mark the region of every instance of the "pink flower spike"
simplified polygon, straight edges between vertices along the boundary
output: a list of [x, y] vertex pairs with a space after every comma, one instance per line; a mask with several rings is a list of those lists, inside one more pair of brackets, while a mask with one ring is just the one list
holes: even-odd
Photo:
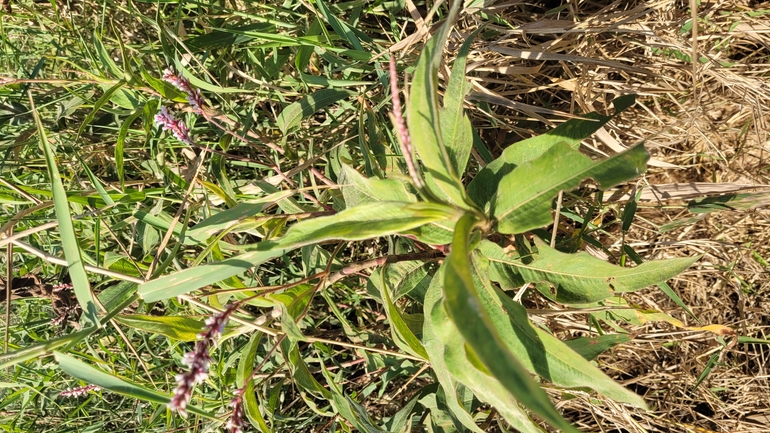
[[189, 80], [180, 75], [176, 74], [173, 69], [169, 67], [170, 68], [165, 69], [163, 73], [162, 79], [186, 94], [188, 102], [196, 112], [200, 113], [204, 104], [202, 95], [199, 89], [194, 89]]
[[192, 145], [193, 143], [187, 126], [182, 121], [177, 119], [168, 111], [167, 107], [162, 106], [154, 118], [155, 121], [162, 129], [170, 131], [181, 142]]
[[87, 385], [82, 387], [70, 388], [66, 389], [66, 390], [59, 393], [59, 396], [66, 397], [77, 397], [85, 394], [90, 391], [98, 391], [102, 389], [96, 385]]
[[216, 339], [222, 332], [230, 316], [240, 304], [235, 302], [222, 312], [209, 317], [206, 321], [192, 352], [185, 353], [181, 361], [184, 365], [188, 366], [189, 370], [175, 377], [177, 386], [171, 399], [167, 406], [172, 411], [177, 412], [186, 417], [185, 408], [191, 399], [194, 386], [208, 379], [208, 367], [212, 360], [208, 349], [215, 344]]
[[242, 433], [245, 425], [244, 418], [244, 411], [242, 395], [243, 389], [239, 389], [235, 392], [235, 396], [229, 405], [234, 409], [229, 419], [225, 425], [225, 428], [228, 433]]

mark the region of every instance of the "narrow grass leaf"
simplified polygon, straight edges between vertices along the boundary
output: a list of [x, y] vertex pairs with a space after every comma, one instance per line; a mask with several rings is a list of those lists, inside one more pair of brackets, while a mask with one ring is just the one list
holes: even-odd
[[53, 150], [48, 142], [46, 134], [38, 113], [34, 106], [34, 102], [30, 93], [30, 102], [38, 132], [39, 142], [44, 154], [50, 180], [54, 204], [60, 235], [69, 273], [78, 302], [88, 321], [95, 326], [101, 326], [98, 320], [96, 304], [94, 303], [89, 281], [85, 271], [78, 240], [74, 228], [72, 216], [70, 212], [67, 195], [61, 180]]
[[326, 368], [321, 362], [321, 371], [327, 382], [332, 402], [334, 407], [341, 417], [352, 424], [359, 432], [366, 433], [388, 433], [376, 426], [365, 408], [344, 394], [342, 390]]
[[138, 109], [124, 120], [120, 127], [116, 141], [116, 145], [114, 150], [115, 166], [121, 190], [123, 190], [125, 186], [125, 172], [124, 161], [125, 141], [131, 126], [136, 119], [142, 115], [142, 109]]
[[248, 380], [263, 336], [262, 332], [256, 332], [251, 337], [241, 354], [236, 375], [236, 383], [238, 387], [245, 388], [242, 394], [246, 416], [253, 425], [257, 426], [261, 433], [271, 433], [270, 429], [261, 413], [257, 396], [258, 395], [254, 390], [254, 380]]
[[560, 190], [570, 190], [578, 186], [583, 179], [593, 178], [603, 190], [644, 173], [649, 155], [642, 144], [635, 146], [624, 152], [603, 160], [595, 162], [588, 157], [573, 149], [566, 143], [559, 143], [550, 148], [538, 158], [520, 165], [501, 178], [498, 191], [491, 204], [491, 212], [498, 222], [498, 229], [501, 233], [510, 234], [520, 233], [544, 226], [552, 220], [551, 211], [551, 202]]
[[48, 341], [46, 341], [17, 350], [0, 355], [0, 369], [7, 368], [20, 363], [36, 358], [40, 357], [49, 353], [56, 349], [67, 346], [70, 347], [80, 343], [99, 329], [96, 327], [91, 327]]
[[121, 80], [106, 90], [100, 98], [95, 102], [93, 107], [91, 111], [87, 114], [80, 126], [77, 132], [77, 135], [80, 136], [88, 125], [92, 122], [95, 116], [100, 110], [103, 105], [107, 102], [111, 100], [114, 95], [126, 85], [125, 81]]
[[[166, 395], [158, 393], [103, 371], [61, 352], [55, 352], [54, 356], [60, 367], [64, 372], [87, 383], [96, 385], [106, 390], [133, 398], [160, 404], [165, 404], [170, 401], [170, 397]], [[186, 409], [189, 412], [201, 416], [210, 420], [219, 421], [219, 418], [208, 412], [200, 409], [194, 406], [188, 405]]]
[[101, 67], [102, 71], [109, 72], [113, 78], [122, 79], [124, 78], [124, 72], [113, 60], [108, 51], [105, 47], [102, 41], [101, 36], [97, 31], [93, 31], [93, 38], [94, 46], [97, 52], [98, 57], [101, 62]]
[[488, 370], [490, 375], [500, 382], [515, 399], [555, 427], [571, 433], [578, 433], [577, 429], [564, 420], [552, 405], [548, 396], [533, 379], [507, 347], [480, 299], [473, 279], [469, 254], [469, 241], [476, 219], [472, 214], [466, 214], [457, 223], [451, 251], [445, 262], [444, 290], [445, 298], [443, 303], [451, 320], [459, 330], [470, 350], [469, 356], [474, 357]]
[[217, 213], [203, 220], [191, 228], [187, 230], [184, 244], [205, 243], [207, 239], [238, 224], [245, 219], [256, 215], [260, 213], [268, 206], [294, 194], [292, 190], [288, 190], [268, 195], [249, 202], [242, 202], [231, 208]]

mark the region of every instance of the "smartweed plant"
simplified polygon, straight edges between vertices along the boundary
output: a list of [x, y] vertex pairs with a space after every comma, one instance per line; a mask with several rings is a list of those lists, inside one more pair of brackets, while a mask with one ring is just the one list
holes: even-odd
[[[468, 168], [472, 152], [484, 148], [463, 107], [470, 87], [464, 72], [473, 36], [460, 47], [443, 94], [439, 95], [438, 74], [447, 35], [462, 2], [455, 2], [446, 23], [424, 47], [411, 80], [405, 114], [401, 109], [397, 68], [391, 59], [390, 74], [378, 70], [381, 81], [391, 83], [394, 155], [361, 145], [366, 174], [359, 173], [354, 157], [341, 146], [328, 154], [328, 173], [319, 173], [311, 162], [288, 174], [266, 158], [259, 166], [277, 170], [278, 182], [257, 182], [249, 196], [198, 178], [199, 169], [190, 169], [187, 178], [167, 170], [163, 173], [186, 189], [176, 216], [137, 210], [130, 217], [142, 224], [142, 242], [153, 236], [152, 227], [167, 230], [154, 255], [144, 250], [134, 264], [147, 278], [105, 266], [97, 245], [95, 264], [86, 265], [58, 165], [41, 119], [34, 118], [49, 172], [65, 260], [47, 255], [46, 260], [68, 267], [77, 299], [84, 313], [79, 331], [2, 355], [0, 366], [8, 367], [52, 352], [60, 370], [84, 383], [60, 393], [64, 397], [116, 394], [151, 404], [154, 420], [165, 419], [170, 430], [196, 421], [234, 433], [249, 430], [280, 431], [287, 418], [280, 408], [304, 402], [299, 418], [340, 431], [416, 431], [425, 423], [481, 432], [480, 414], [491, 420], [492, 410], [519, 432], [540, 432], [542, 421], [567, 433], [577, 431], [556, 409], [546, 390], [559, 390], [565, 398], [581, 392], [644, 408], [643, 398], [609, 378], [592, 361], [598, 354], [633, 337], [623, 334], [605, 334], [601, 324], [644, 319], [646, 312], [626, 301], [623, 295], [657, 284], [665, 290], [665, 281], [689, 267], [696, 257], [642, 263], [632, 249], [624, 249], [619, 266], [556, 244], [562, 212], [560, 197], [579, 191], [601, 203], [602, 191], [635, 178], [645, 171], [649, 156], [642, 143], [606, 159], [594, 160], [576, 150], [581, 142], [613, 118], [594, 112], [569, 120], [546, 134], [515, 143], [478, 170]], [[323, 88], [285, 107], [275, 122], [285, 139], [281, 144], [242, 135], [226, 126], [185, 74], [167, 68], [159, 80], [144, 73], [143, 80], [168, 103], [146, 102], [130, 119], [152, 120], [182, 144], [197, 149], [198, 165], [207, 155], [226, 156], [229, 139], [260, 144], [277, 155], [292, 153], [286, 139], [302, 119], [354, 95], [350, 90]], [[141, 379], [118, 374], [100, 362], [102, 339], [96, 338], [107, 327], [119, 324], [175, 345], [193, 344], [183, 357], [168, 349], [163, 368], [147, 369], [141, 350], [131, 351], [147, 372]], [[418, 387], [395, 412], [376, 420], [361, 400], [376, 393], [372, 387], [348, 393], [339, 370], [364, 363], [370, 372], [410, 371]], [[591, 326], [601, 336], [562, 341], [522, 303], [529, 295], [589, 315]], [[222, 132], [219, 149], [200, 145], [170, 99]], [[343, 307], [362, 315], [365, 309], [384, 312], [388, 336], [353, 331]], [[187, 302], [207, 318], [124, 314], [125, 308], [138, 302], [177, 308]], [[387, 241], [386, 254], [348, 262], [339, 255], [345, 247], [375, 240]], [[196, 221], [185, 206], [197, 197], [196, 182], [225, 206], [204, 206], [209, 216]], [[97, 214], [135, 199], [127, 195], [115, 200], [92, 174], [88, 177], [97, 188]], [[328, 293], [343, 281], [368, 279], [344, 306]], [[314, 336], [314, 325], [335, 321], [352, 342]], [[125, 280], [94, 295], [86, 271]], [[327, 186], [290, 183], [290, 179], [305, 170]], [[337, 347], [355, 348], [358, 359], [339, 361], [333, 357]], [[615, 115], [634, 104], [633, 94], [614, 99]], [[161, 370], [174, 371], [175, 382], [157, 383], [151, 377]], [[634, 197], [623, 208], [623, 231], [634, 217]], [[100, 106], [123, 89], [125, 80], [106, 90]], [[729, 328], [710, 326], [705, 330], [731, 336]], [[328, 20], [341, 35], [346, 28], [337, 19]], [[122, 126], [116, 160], [125, 138]], [[324, 305], [325, 317], [317, 315], [318, 304]], [[89, 344], [89, 353], [80, 352], [83, 341]], [[126, 184], [120, 163], [119, 184]], [[142, 340], [145, 351], [154, 343]], [[292, 188], [278, 188], [283, 180]]]

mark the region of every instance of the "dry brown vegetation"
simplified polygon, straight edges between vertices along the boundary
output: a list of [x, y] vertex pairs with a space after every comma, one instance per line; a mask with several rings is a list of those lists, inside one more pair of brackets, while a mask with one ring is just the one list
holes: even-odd
[[[704, 255], [695, 266], [671, 285], [700, 321], [700, 325], [656, 287], [638, 294], [633, 300], [641, 305], [670, 314], [690, 326], [717, 324], [732, 327], [738, 335], [764, 339], [770, 326], [770, 267], [770, 236], [767, 203], [770, 138], [768, 104], [770, 97], [770, 3], [743, 1], [702, 2], [697, 8], [697, 32], [691, 32], [692, 15], [687, 1], [586, 1], [521, 3], [504, 1], [485, 9], [505, 19], [485, 27], [468, 60], [475, 93], [470, 99], [494, 103], [492, 112], [472, 111], [477, 125], [488, 128], [484, 136], [494, 152], [511, 143], [530, 136], [561, 114], [612, 110], [609, 101], [628, 92], [638, 94], [637, 104], [584, 144], [583, 150], [596, 155], [613, 154], [643, 139], [653, 155], [649, 170], [637, 186], [644, 189], [636, 221], [625, 240], [647, 259]], [[608, 432], [693, 431], [694, 426], [720, 432], [770, 432], [770, 350], [766, 345], [730, 344], [734, 337], [725, 338], [726, 348], [714, 333], [677, 328], [665, 322], [626, 327], [638, 338], [599, 358], [599, 364], [613, 377], [645, 396], [652, 410], [647, 412], [584, 397], [566, 401], [560, 407], [582, 430]], [[725, 210], [700, 214], [688, 212], [687, 201], [708, 196], [726, 198], [739, 193], [750, 194]], [[477, 15], [469, 15], [456, 29], [450, 51], [479, 26]], [[561, 316], [559, 324], [567, 335], [585, 329], [585, 316]], [[602, 240], [611, 250], [622, 245], [617, 232]], [[714, 353], [717, 363], [696, 389], [696, 384]]]

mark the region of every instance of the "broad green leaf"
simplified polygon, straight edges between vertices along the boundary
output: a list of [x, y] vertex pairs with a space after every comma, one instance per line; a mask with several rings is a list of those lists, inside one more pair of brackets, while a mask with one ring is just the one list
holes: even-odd
[[510, 257], [496, 244], [483, 240], [479, 245], [479, 250], [496, 268], [496, 272], [512, 274], [513, 278], [519, 279], [521, 284], [547, 282], [555, 286], [556, 293], [542, 293], [547, 297], [557, 302], [568, 304], [580, 304], [594, 302], [612, 297], [619, 293], [636, 291], [664, 281], [677, 275], [694, 263], [699, 258], [681, 258], [647, 262], [632, 268], [619, 267], [598, 259], [584, 252], [573, 254], [561, 253], [535, 238], [538, 251], [531, 256], [534, 260], [526, 264], [518, 257]]
[[525, 307], [513, 300], [500, 290], [492, 287], [486, 277], [486, 260], [477, 256], [473, 261], [475, 284], [482, 311], [486, 313], [491, 320], [491, 324], [507, 349], [520, 361], [524, 368], [557, 385], [570, 388], [579, 387], [588, 387], [609, 398], [641, 407], [645, 407], [644, 399], [618, 384], [578, 354], [570, 350], [568, 346], [547, 332], [530, 324]]
[[61, 179], [53, 149], [48, 141], [46, 133], [38, 113], [34, 106], [34, 102], [30, 100], [38, 134], [39, 142], [44, 154], [50, 180], [55, 212], [58, 223], [58, 227], [69, 273], [77, 300], [88, 321], [95, 326], [100, 327], [96, 306], [85, 269], [69, 206], [67, 194]]
[[416, 201], [414, 195], [408, 192], [403, 182], [393, 179], [366, 178], [357, 171], [346, 164], [342, 164], [342, 169], [338, 179], [345, 201], [346, 207], [352, 207], [364, 203], [383, 201], [392, 201], [411, 202]]
[[[665, 294], [680, 307], [690, 315], [696, 322], [700, 323], [700, 320], [682, 300], [679, 296], [666, 282], [660, 280], [657, 284], [661, 291]], [[641, 265], [644, 261], [640, 255], [629, 245], [625, 244], [622, 248], [622, 251], [638, 265]]]
[[478, 369], [468, 361], [464, 341], [462, 335], [454, 324], [448, 317], [442, 302], [442, 287], [444, 279], [444, 268], [442, 267], [435, 275], [425, 296], [424, 307], [425, 317], [423, 335], [423, 344], [429, 355], [430, 362], [438, 381], [445, 392], [447, 405], [457, 421], [475, 433], [482, 432], [464, 406], [460, 403], [458, 393], [463, 385], [469, 387], [476, 395], [478, 399], [494, 406], [509, 423], [519, 430], [526, 433], [539, 433], [543, 430], [538, 429], [521, 408], [515, 398], [496, 380]]
[[168, 82], [150, 75], [147, 71], [141, 69], [141, 75], [144, 81], [164, 98], [178, 102], [187, 102], [185, 93], [181, 91]]
[[472, 276], [469, 253], [469, 241], [473, 227], [476, 222], [475, 216], [466, 213], [457, 223], [451, 251], [445, 262], [444, 289], [445, 298], [443, 304], [449, 317], [465, 339], [468, 358], [474, 362], [480, 362], [489, 371], [489, 375], [498, 380], [515, 399], [541, 417], [550, 424], [567, 432], [578, 433], [577, 429], [564, 420], [552, 405], [548, 396], [533, 379], [506, 345], [489, 312], [485, 310]]
[[276, 120], [277, 125], [285, 137], [293, 128], [300, 125], [302, 119], [311, 115], [319, 110], [328, 106], [340, 100], [348, 97], [354, 94], [353, 92], [339, 89], [322, 89], [306, 96], [286, 107], [279, 115]]
[[278, 306], [282, 305], [286, 307], [288, 314], [292, 317], [299, 317], [306, 308], [316, 291], [314, 284], [300, 284], [279, 293], [274, 293], [265, 295], [266, 306]]
[[462, 176], [467, 164], [474, 143], [473, 131], [470, 120], [464, 112], [464, 105], [465, 97], [471, 87], [465, 76], [466, 62], [470, 47], [480, 29], [468, 36], [458, 52], [457, 57], [454, 63], [444, 96], [443, 107], [440, 113], [441, 132], [444, 144], [449, 148], [449, 155], [458, 176]]
[[284, 238], [279, 241], [283, 245], [291, 245], [295, 248], [302, 245], [307, 245], [328, 240], [361, 240], [398, 233], [435, 221], [452, 219], [456, 217], [455, 210], [447, 206], [428, 203], [379, 202], [365, 204], [348, 209], [332, 216], [315, 218], [298, 223], [289, 230]]
[[[425, 359], [429, 358], [425, 349], [405, 321], [400, 312], [394, 303], [390, 293], [391, 289], [389, 288], [386, 280], [381, 276], [382, 280], [380, 284], [380, 295], [385, 307], [386, 314], [391, 325], [391, 330], [395, 340], [401, 349], [413, 355]], [[383, 270], [387, 274], [387, 265]]]
[[[96, 368], [66, 354], [59, 352], [55, 352], [54, 356], [60, 367], [64, 372], [74, 377], [112, 392], [134, 398], [160, 404], [166, 404], [170, 401], [170, 397], [153, 391]], [[188, 405], [186, 408], [187, 412], [199, 415], [210, 420], [222, 421], [212, 414], [202, 410], [194, 406]]]
[[500, 157], [489, 164], [477, 174], [468, 186], [468, 194], [478, 205], [488, 209], [491, 201], [496, 194], [500, 180], [517, 166], [540, 156], [557, 143], [564, 142], [574, 149], [577, 149], [581, 141], [587, 138], [598, 130], [616, 115], [631, 106], [635, 101], [635, 95], [626, 95], [613, 100], [615, 111], [614, 116], [604, 116], [594, 112], [581, 116], [585, 119], [571, 119], [546, 133], [532, 138], [515, 143], [507, 147]]
[[634, 336], [627, 334], [606, 334], [593, 337], [580, 337], [562, 342], [571, 349], [587, 360], [593, 360], [602, 353], [617, 345], [625, 343], [632, 340]]
[[414, 228], [403, 233], [414, 236], [419, 241], [431, 245], [448, 245], [452, 240], [455, 220], [444, 220], [435, 222]]
[[412, 143], [427, 171], [426, 181], [429, 188], [436, 194], [458, 205], [467, 207], [464, 195], [464, 189], [457, 174], [457, 168], [453, 164], [439, 131], [440, 125], [437, 97], [437, 81], [438, 59], [436, 53], [444, 48], [437, 45], [441, 38], [435, 37], [430, 39], [423, 49], [411, 85], [410, 96], [407, 111], [407, 121]]
[[122, 323], [127, 326], [149, 332], [155, 334], [161, 334], [174, 340], [187, 341], [195, 341], [198, 335], [201, 331], [204, 325], [203, 321], [181, 316], [162, 316], [140, 315], [126, 315], [122, 316], [118, 316], [114, 319]]
[[367, 288], [370, 295], [380, 300], [380, 291], [383, 290], [382, 284], [384, 280], [388, 286], [394, 288], [393, 293], [393, 300], [396, 301], [403, 296], [408, 295], [414, 291], [415, 293], [410, 297], [421, 302], [423, 298], [431, 279], [426, 268], [426, 262], [422, 261], [404, 261], [395, 263], [374, 271], [369, 279], [369, 284], [372, 286]]
[[635, 146], [624, 152], [603, 160], [595, 162], [588, 157], [572, 149], [567, 143], [559, 143], [550, 148], [538, 158], [520, 165], [501, 179], [496, 196], [492, 199], [491, 213], [498, 221], [498, 231], [507, 234], [520, 233], [546, 225], [552, 220], [551, 211], [551, 200], [562, 190], [570, 190], [578, 186], [582, 180], [590, 177], [597, 181], [602, 189], [606, 189], [617, 184], [640, 175], [645, 169], [649, 155], [642, 144]]
[[392, 202], [378, 202], [366, 204], [345, 210], [335, 215], [302, 221], [292, 226], [283, 238], [273, 241], [263, 241], [255, 244], [250, 252], [209, 265], [198, 266], [150, 281], [141, 285], [138, 292], [145, 301], [152, 302], [177, 296], [243, 273], [247, 270], [268, 260], [282, 255], [290, 250], [328, 240], [361, 240], [398, 233], [434, 221], [448, 219], [454, 215], [454, 210], [448, 207], [436, 204]]
[[293, 195], [294, 191], [289, 190], [275, 193], [247, 202], [242, 202], [231, 208], [217, 213], [203, 220], [191, 228], [187, 230], [185, 238], [185, 244], [205, 243], [207, 239], [221, 231], [226, 230], [236, 225], [244, 219], [258, 214], [263, 211], [265, 207], [282, 199]]

